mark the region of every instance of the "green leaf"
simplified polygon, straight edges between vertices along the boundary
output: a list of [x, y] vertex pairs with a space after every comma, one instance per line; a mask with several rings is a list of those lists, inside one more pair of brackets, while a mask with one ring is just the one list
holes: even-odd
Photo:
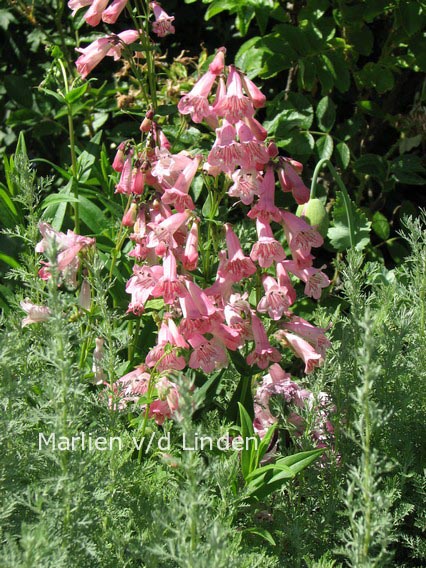
[[346, 250], [353, 248], [360, 251], [368, 245], [370, 241], [369, 237], [371, 224], [367, 219], [364, 213], [362, 213], [350, 199], [348, 195], [344, 195], [343, 191], [337, 191], [336, 200], [333, 210], [333, 226], [328, 229], [328, 236], [333, 247], [338, 251]]
[[365, 154], [358, 158], [355, 163], [354, 168], [355, 172], [358, 173], [367, 174], [383, 182], [387, 177], [387, 163], [385, 159], [381, 156], [374, 154]]
[[80, 196], [79, 199], [79, 214], [81, 219], [94, 234], [100, 234], [103, 230], [107, 228], [109, 224], [107, 219], [101, 209], [86, 197]]
[[346, 169], [350, 162], [350, 152], [349, 148], [345, 142], [341, 142], [336, 145], [334, 154], [336, 159], [337, 165], [342, 169]]
[[9, 265], [10, 267], [15, 268], [19, 268], [20, 266], [18, 262], [12, 257], [4, 253], [1, 253], [0, 251], [0, 261], [1, 261]]
[[422, 185], [426, 184], [426, 170], [422, 163], [422, 159], [417, 156], [413, 155], [403, 155], [392, 161], [390, 170], [392, 175], [397, 182], [409, 185]]
[[232, 12], [236, 11], [241, 5], [241, 0], [213, 0], [213, 1], [208, 8], [205, 14], [205, 19], [207, 21], [216, 15], [226, 10]]
[[6, 75], [3, 80], [8, 96], [13, 100], [24, 107], [31, 108], [33, 101], [33, 86], [23, 77], [16, 75]]
[[335, 122], [336, 116], [336, 109], [335, 105], [332, 100], [329, 96], [324, 96], [319, 102], [317, 106], [316, 112], [319, 129], [325, 132], [329, 132], [332, 128]]
[[87, 82], [82, 85], [73, 89], [66, 94], [65, 96], [65, 100], [70, 104], [71, 104], [79, 99], [84, 95], [88, 88], [90, 83], [88, 82]]
[[276, 543], [269, 531], [263, 528], [255, 527], [251, 527], [243, 530], [243, 533], [248, 533], [257, 535], [261, 537], [273, 546], [276, 546]]
[[318, 138], [316, 142], [316, 146], [318, 154], [319, 159], [330, 159], [333, 153], [333, 148], [334, 146], [332, 137], [328, 134], [325, 135]]
[[241, 453], [241, 466], [244, 479], [256, 468], [257, 446], [259, 440], [254, 431], [252, 419], [242, 404], [238, 402], [239, 413], [241, 426], [241, 434], [243, 441], [243, 447]]
[[390, 233], [390, 225], [386, 217], [378, 211], [374, 213], [372, 220], [372, 228], [375, 233], [383, 240], [388, 240]]

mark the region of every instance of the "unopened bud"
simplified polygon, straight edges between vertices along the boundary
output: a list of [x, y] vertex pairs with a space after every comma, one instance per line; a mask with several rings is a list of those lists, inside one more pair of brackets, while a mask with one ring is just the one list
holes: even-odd
[[326, 236], [329, 224], [329, 216], [322, 201], [317, 198], [313, 198], [306, 203], [301, 205], [297, 208], [296, 215], [304, 220], [310, 225], [316, 227], [319, 233], [324, 237]]
[[122, 219], [122, 226], [131, 227], [135, 224], [137, 213], [137, 206], [135, 202], [132, 202], [128, 210], [124, 215]]

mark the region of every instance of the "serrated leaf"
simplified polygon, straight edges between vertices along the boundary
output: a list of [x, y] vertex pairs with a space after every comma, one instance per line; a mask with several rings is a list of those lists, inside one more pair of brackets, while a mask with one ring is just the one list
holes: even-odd
[[359, 251], [363, 250], [370, 242], [370, 229], [371, 225], [364, 213], [360, 211], [348, 196], [343, 194], [343, 191], [338, 191], [335, 204], [333, 210], [333, 226], [328, 229], [328, 236], [333, 247], [338, 251], [342, 251], [354, 248]]

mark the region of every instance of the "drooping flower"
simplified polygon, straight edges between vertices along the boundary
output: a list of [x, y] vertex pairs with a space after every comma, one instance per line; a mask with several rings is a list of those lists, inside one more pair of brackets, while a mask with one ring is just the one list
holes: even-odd
[[316, 351], [312, 345], [300, 337], [284, 330], [281, 330], [276, 333], [277, 338], [283, 340], [293, 351], [298, 357], [302, 359], [305, 364], [304, 372], [308, 374], [311, 373], [314, 369], [322, 364], [324, 360], [322, 354]]
[[24, 327], [32, 324], [44, 322], [50, 318], [51, 312], [47, 306], [43, 306], [34, 304], [27, 299], [20, 302], [21, 309], [26, 312], [27, 316], [22, 319], [21, 326]]
[[272, 221], [281, 222], [281, 212], [279, 208], [275, 206], [275, 181], [274, 172], [271, 166], [267, 166], [266, 169], [261, 186], [259, 199], [249, 212], [248, 217], [252, 219], [262, 218], [267, 221]]
[[250, 258], [244, 255], [239, 239], [235, 234], [230, 224], [226, 222], [225, 226], [226, 234], [226, 240], [228, 251], [228, 259], [223, 270], [229, 274], [234, 282], [238, 282], [243, 279], [250, 276], [256, 272], [256, 267]]
[[315, 299], [319, 299], [321, 297], [322, 289], [328, 287], [330, 283], [330, 280], [322, 270], [325, 266], [320, 269], [312, 267], [300, 268], [296, 262], [286, 260], [284, 263], [287, 270], [305, 283], [305, 287], [304, 291], [306, 295]]
[[133, 275], [127, 283], [126, 288], [127, 293], [131, 294], [131, 301], [127, 311], [139, 316], [142, 312], [143, 314], [145, 304], [163, 274], [163, 267], [157, 265], [149, 267], [150, 266], [143, 266], [143, 267], [135, 265], [133, 268]]
[[214, 108], [216, 115], [226, 118], [227, 121], [234, 124], [246, 117], [253, 116], [254, 110], [251, 100], [243, 93], [241, 79], [239, 73], [233, 65], [229, 65], [229, 72], [226, 87], [227, 87], [226, 94], [217, 101]]
[[256, 220], [256, 225], [258, 236], [258, 241], [253, 246], [250, 257], [254, 262], [258, 262], [262, 268], [268, 268], [275, 262], [280, 262], [286, 258], [285, 252], [281, 244], [274, 238], [272, 230], [268, 221], [263, 221], [261, 217]]
[[281, 166], [278, 170], [278, 178], [281, 186], [284, 192], [292, 192], [294, 198], [298, 204], [303, 204], [310, 200], [310, 192], [301, 179], [298, 174], [302, 170], [303, 166], [298, 162], [289, 158], [281, 157], [280, 162]]
[[196, 156], [184, 169], [177, 179], [172, 188], [166, 189], [161, 199], [166, 204], [173, 205], [178, 212], [182, 212], [187, 209], [192, 210], [195, 208], [192, 198], [188, 194], [190, 186], [196, 173], [202, 156]]
[[183, 281], [182, 282], [182, 277], [178, 276], [177, 271], [176, 259], [173, 253], [170, 250], [165, 257], [163, 263], [163, 274], [154, 288], [151, 293], [154, 298], [161, 296], [166, 304], [174, 304], [177, 298], [188, 294], [187, 290]]
[[162, 323], [158, 336], [157, 345], [150, 350], [146, 358], [145, 362], [148, 367], [155, 367], [158, 372], [169, 370], [183, 370], [186, 365], [185, 358], [177, 353], [177, 348], [188, 348], [188, 344], [178, 330], [172, 319], [168, 319], [167, 322]]
[[260, 186], [262, 178], [255, 169], [250, 170], [238, 169], [232, 174], [232, 178], [235, 183], [229, 188], [228, 193], [231, 197], [239, 198], [244, 205], [249, 205], [253, 202], [254, 196], [258, 195], [260, 190]]
[[206, 373], [211, 373], [215, 370], [227, 366], [228, 360], [225, 347], [219, 340], [213, 337], [213, 338], [209, 340], [199, 333], [195, 333], [188, 340], [193, 349], [189, 362], [189, 366], [194, 369], [200, 368]]
[[252, 328], [255, 345], [254, 349], [247, 357], [247, 362], [250, 366], [256, 364], [261, 369], [266, 369], [272, 360], [275, 364], [281, 360], [281, 356], [278, 350], [271, 345], [269, 341], [264, 327], [260, 319], [254, 314], [252, 314]]
[[323, 243], [323, 239], [319, 232], [315, 228], [311, 226], [302, 219], [287, 211], [282, 211], [282, 220], [286, 236], [289, 246], [292, 251], [298, 251], [304, 254], [309, 254], [312, 247], [320, 247]]
[[170, 34], [175, 34], [175, 29], [172, 23], [175, 19], [173, 16], [169, 16], [164, 10], [157, 2], [153, 1], [150, 4], [154, 14], [155, 20], [152, 25], [153, 32], [159, 37], [164, 37]]

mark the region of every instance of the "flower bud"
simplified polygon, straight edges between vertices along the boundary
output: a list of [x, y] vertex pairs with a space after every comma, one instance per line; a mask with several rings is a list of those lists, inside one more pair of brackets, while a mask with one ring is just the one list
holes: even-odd
[[312, 226], [316, 227], [319, 233], [324, 237], [326, 236], [329, 224], [329, 216], [321, 199], [313, 198], [306, 203], [301, 205], [297, 208], [296, 215]]

